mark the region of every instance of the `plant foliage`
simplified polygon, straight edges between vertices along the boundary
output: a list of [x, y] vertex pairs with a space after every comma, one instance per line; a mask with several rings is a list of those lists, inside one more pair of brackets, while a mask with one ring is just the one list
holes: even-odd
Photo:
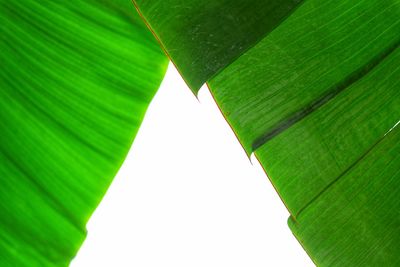
[[143, 24], [129, 0], [124, 2], [85, 0], [53, 1], [45, 0], [30, 0], [16, 1], [0, 0], [0, 200], [0, 267], [41, 266], [68, 266], [86, 235], [86, 222], [101, 199], [123, 160], [137, 131], [147, 106], [159, 85], [167, 64], [166, 58], [150, 33]]
[[[170, 56], [193, 89], [192, 80], [204, 79], [203, 72], [190, 68], [197, 61], [191, 59], [203, 51], [210, 55], [224, 50], [230, 55], [229, 60], [225, 56], [209, 58], [198, 68], [209, 71], [209, 65], [218, 66], [205, 79], [218, 105], [248, 154], [255, 153], [290, 212], [289, 225], [293, 232], [315, 263], [320, 266], [396, 266], [400, 264], [400, 199], [400, 161], [400, 134], [397, 125], [400, 119], [400, 0], [325, 1], [311, 0], [299, 2], [264, 0], [256, 3], [236, 1], [228, 4], [223, 1], [194, 1], [180, 7], [178, 0], [167, 1], [171, 14], [167, 12], [165, 1], [136, 1], [138, 8]], [[213, 28], [201, 27], [201, 36], [195, 31], [178, 31], [202, 20], [215, 22]], [[241, 50], [230, 50], [242, 41], [241, 36], [247, 36], [249, 43]], [[185, 24], [181, 17], [192, 16], [192, 10], [198, 10], [195, 21]], [[220, 36], [226, 43], [213, 44], [208, 36]], [[240, 14], [225, 25], [217, 22], [233, 14]], [[267, 11], [268, 6], [279, 6], [276, 13]], [[163, 21], [175, 29], [170, 33]], [[234, 23], [242, 20], [247, 21], [242, 26]], [[232, 41], [224, 35], [235, 35]], [[182, 65], [181, 57], [189, 60]], [[174, 26], [179, 21], [185, 25]], [[226, 29], [229, 33], [218, 35]], [[273, 14], [280, 14], [278, 21]], [[195, 45], [190, 40], [197, 40]]]

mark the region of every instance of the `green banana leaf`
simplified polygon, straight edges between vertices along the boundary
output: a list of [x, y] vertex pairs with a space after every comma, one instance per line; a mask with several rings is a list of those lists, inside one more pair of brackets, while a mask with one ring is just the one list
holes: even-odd
[[26, 0], [18, 1], [0, 0], [0, 206], [0, 267], [30, 266], [68, 266], [86, 236], [86, 222], [98, 204], [123, 161], [137, 131], [149, 103], [156, 91], [165, 72], [168, 62], [159, 46], [138, 15], [130, 0], [53, 0]]
[[237, 56], [262, 39], [264, 35], [273, 29], [298, 6], [301, 0], [264, 1], [256, 0], [222, 0], [212, 1], [202, 0], [198, 1], [156, 0], [138, 0], [134, 2], [137, 8], [146, 19], [147, 24], [164, 47], [166, 52], [171, 58], [187, 83], [191, 88], [195, 92], [212, 76], [234, 60]]
[[134, 0], [137, 9], [194, 92], [205, 82], [248, 155], [255, 153], [290, 213], [289, 227], [317, 266], [400, 266], [400, 130], [398, 126], [400, 117], [400, 0], [322, 1], [317, 0], [297, 1], [284, 1], [270, 0], [248, 1], [200, 0], [183, 2], [179, 0]]

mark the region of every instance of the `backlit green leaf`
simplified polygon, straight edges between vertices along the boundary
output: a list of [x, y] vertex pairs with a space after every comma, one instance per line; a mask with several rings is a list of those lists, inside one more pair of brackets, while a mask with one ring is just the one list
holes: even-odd
[[107, 189], [123, 160], [137, 131], [146, 109], [160, 83], [166, 68], [167, 61], [151, 34], [143, 24], [129, 0], [110, 1], [80, 0], [65, 1], [31, 0], [16, 1], [0, 0], [0, 209], [0, 266], [8, 267], [23, 266], [67, 266], [76, 253], [86, 234], [85, 224]]
[[[206, 77], [211, 93], [248, 154], [255, 153], [291, 214], [289, 225], [298, 239], [317, 265], [324, 266], [397, 266], [400, 261], [400, 201], [397, 197], [400, 193], [400, 188], [396, 183], [400, 166], [398, 159], [400, 154], [398, 126], [400, 114], [400, 0], [327, 1], [309, 0], [303, 2], [280, 20], [275, 20], [264, 11], [250, 11], [246, 21], [255, 21], [258, 27], [260, 21], [270, 21], [276, 26], [271, 30], [265, 26], [263, 38], [248, 43], [249, 48], [236, 52], [233, 63], [222, 56], [208, 58], [206, 63], [200, 65], [200, 71], [192, 70], [191, 74], [182, 73], [190, 85], [194, 76], [208, 69], [208, 65], [225, 67]], [[171, 24], [182, 23], [178, 29], [161, 29], [155, 32], [169, 53], [171, 41], [192, 48], [190, 57], [183, 51], [172, 49], [171, 58], [180, 69], [186, 69], [191, 60], [181, 64], [180, 57], [191, 58], [204, 49], [204, 55], [210, 54], [203, 44], [210, 40], [207, 36], [214, 33], [213, 28], [201, 33], [204, 39], [193, 45], [179, 29], [194, 27], [198, 24], [174, 17], [175, 7], [171, 5], [164, 11], [159, 9], [157, 15], [142, 13], [151, 26], [167, 21]], [[216, 13], [223, 14], [235, 5], [224, 3], [209, 9], [203, 8], [199, 16], [213, 18]], [[226, 22], [222, 28], [252, 38], [253, 32], [244, 33], [234, 23]], [[229, 53], [229, 44], [236, 45], [237, 35], [235, 40], [228, 40], [225, 49]], [[261, 1], [265, 5], [274, 5], [276, 1]], [[254, 3], [247, 2], [246, 8], [257, 7]], [[147, 5], [138, 0], [139, 9]], [[222, 27], [215, 22], [215, 27]]]
[[301, 4], [303, 0], [212, 0], [189, 0], [185, 1], [179, 0], [135, 0], [136, 6], [161, 42], [166, 51], [181, 73], [191, 89], [196, 93], [203, 84], [250, 47], [260, 40]]

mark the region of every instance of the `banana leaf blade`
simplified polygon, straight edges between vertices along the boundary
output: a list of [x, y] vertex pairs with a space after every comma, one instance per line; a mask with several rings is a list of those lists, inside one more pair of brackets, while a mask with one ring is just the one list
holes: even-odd
[[132, 142], [149, 103], [156, 91], [166, 70], [167, 60], [158, 46], [154, 38], [137, 15], [130, 1], [51, 1], [26, 0], [22, 1], [0, 1], [0, 88], [0, 266], [68, 266], [86, 235], [86, 222], [100, 201], [121, 164]]

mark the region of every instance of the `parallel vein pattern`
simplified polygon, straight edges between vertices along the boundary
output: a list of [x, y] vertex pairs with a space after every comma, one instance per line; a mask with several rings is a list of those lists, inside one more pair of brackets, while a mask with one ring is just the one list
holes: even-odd
[[324, 266], [399, 266], [400, 258], [398, 254], [400, 239], [400, 223], [398, 189], [400, 185], [400, 132], [398, 126], [368, 153], [364, 159], [357, 164], [343, 177], [316, 201], [311, 204], [295, 221], [294, 217], [289, 218], [289, 226], [304, 245], [310, 255], [314, 255], [317, 265]]
[[350, 85], [363, 78], [367, 73], [371, 71], [376, 67], [387, 57], [400, 46], [400, 36], [398, 40], [391, 46], [387, 49], [383, 51], [370, 61], [363, 66], [351, 73], [341, 81], [329, 88], [324, 95], [310, 103], [308, 106], [296, 112], [288, 118], [273, 127], [269, 132], [265, 133], [254, 141], [252, 146], [252, 150], [254, 151], [261, 147], [264, 144], [296, 123], [300, 121], [333, 99], [341, 92], [346, 89], [350, 87]]
[[[400, 215], [400, 200], [394, 196], [400, 194], [400, 187], [395, 183], [400, 169], [398, 142], [400, 115], [400, 0], [323, 1], [307, 0], [294, 9], [258, 42], [227, 64], [224, 58], [207, 58], [210, 64], [226, 64], [224, 68], [208, 79], [209, 88], [222, 112], [238, 137], [248, 155], [254, 152], [286, 205], [291, 215], [289, 224], [294, 233], [317, 265], [324, 266], [397, 266], [400, 261]], [[162, 44], [168, 44], [169, 38], [195, 49], [199, 47], [179, 37], [180, 31], [172, 32], [165, 30], [158, 35]], [[164, 13], [157, 16], [148, 16], [143, 12], [150, 25], [157, 25], [162, 22], [179, 23], [179, 19]], [[207, 42], [212, 31], [204, 31], [201, 42]], [[202, 12], [212, 17], [216, 10], [209, 13], [204, 6]], [[222, 28], [231, 30], [236, 25], [232, 23]], [[186, 53], [175, 50], [176, 54], [183, 57]], [[182, 72], [187, 81], [193, 77]], [[178, 68], [186, 66], [175, 60]], [[218, 8], [222, 14], [228, 6]], [[248, 8], [256, 4], [247, 2]], [[268, 13], [264, 13], [264, 19], [268, 20]], [[260, 16], [256, 11], [251, 16]]]
[[216, 0], [212, 1], [206, 0], [191, 0], [187, 1], [177, 0], [134, 0], [137, 8], [160, 41], [170, 58], [175, 64], [190, 88], [196, 93], [203, 84], [269, 33], [274, 29], [304, 1], [302, 0]]
[[82, 1], [63, 1], [35, 0], [13, 1], [0, 0], [0, 209], [0, 266], [55, 266], [68, 266], [86, 235], [86, 222], [98, 204], [122, 162], [137, 131], [146, 109], [161, 81], [167, 62], [153, 37], [143, 24], [129, 0], [109, 1], [86, 0]]

